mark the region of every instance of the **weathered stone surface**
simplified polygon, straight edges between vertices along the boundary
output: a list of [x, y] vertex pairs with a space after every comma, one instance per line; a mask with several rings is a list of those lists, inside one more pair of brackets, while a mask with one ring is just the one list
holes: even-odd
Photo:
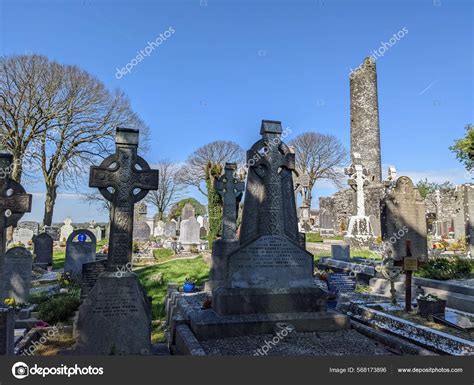
[[195, 216], [195, 210], [193, 206], [189, 203], [188, 203], [184, 205], [184, 206], [181, 213], [181, 220], [185, 220]]
[[34, 231], [28, 228], [18, 228], [18, 227], [14, 230], [13, 235], [13, 242], [16, 243], [21, 243], [25, 246], [26, 246], [30, 245], [33, 239], [34, 235]]
[[273, 234], [285, 236], [297, 243], [299, 242], [299, 237], [292, 174], [295, 168], [295, 156], [286, 144], [281, 141], [281, 135], [282, 131], [281, 122], [271, 121], [263, 121], [261, 127], [262, 139], [256, 142], [247, 153], [248, 172], [244, 207], [240, 232], [240, 241], [241, 246], [263, 235]]
[[350, 245], [331, 245], [331, 257], [336, 260], [345, 261], [349, 261], [350, 259]]
[[219, 315], [248, 314], [291, 313], [304, 312], [308, 313], [326, 311], [326, 305], [327, 293], [317, 287], [277, 288], [272, 289], [262, 288], [231, 289], [220, 287], [213, 291], [213, 308]]
[[134, 225], [133, 239], [135, 240], [142, 241], [148, 241], [150, 237], [151, 233], [151, 230], [149, 226], [146, 222], [139, 222]]
[[297, 244], [282, 236], [276, 235], [265, 235], [250, 243], [241, 247], [236, 251], [230, 254], [228, 258], [228, 283], [229, 287], [240, 288], [281, 288], [314, 286], [313, 275], [314, 260], [312, 255]]
[[179, 241], [185, 249], [190, 247], [192, 245], [196, 245], [200, 244], [200, 226], [195, 217], [190, 217], [181, 221], [180, 226], [180, 232]]
[[86, 298], [93, 287], [97, 281], [100, 275], [106, 271], [107, 259], [102, 259], [91, 262], [83, 263], [82, 268], [81, 291], [81, 299]]
[[153, 235], [156, 236], [160, 237], [164, 235], [165, 229], [165, 222], [161, 220], [157, 221], [154, 228]]
[[76, 279], [81, 280], [82, 264], [94, 261], [96, 257], [96, 239], [93, 233], [86, 229], [79, 229], [72, 232], [66, 242], [66, 250], [64, 271], [71, 274]]
[[382, 232], [385, 245], [392, 251], [392, 257], [396, 260], [400, 260], [408, 256], [416, 257], [422, 261], [427, 258], [427, 233], [425, 213], [425, 204], [418, 191], [414, 186], [410, 178], [403, 176], [398, 179], [394, 188], [388, 191], [387, 195], [383, 203], [382, 220]]
[[143, 241], [148, 241], [151, 235], [151, 229], [147, 222], [147, 205], [142, 202], [135, 204], [134, 213], [134, 217], [133, 238], [134, 240]]
[[177, 233], [177, 223], [173, 218], [172, 220], [168, 222], [165, 224], [164, 233], [163, 235], [167, 238], [171, 238], [176, 237]]
[[[143, 158], [139, 157], [137, 153], [138, 141], [138, 130], [118, 128], [116, 134], [116, 153], [108, 157], [98, 166], [91, 167], [89, 187], [98, 187], [100, 192], [108, 201], [112, 202], [108, 265], [108, 271], [116, 271], [116, 267], [121, 268], [131, 261], [132, 255], [133, 223], [134, 215], [134, 204], [138, 202], [145, 197], [150, 189], [157, 189], [158, 183], [158, 170], [152, 170]], [[117, 168], [110, 167], [117, 163], [121, 166]], [[114, 192], [108, 191], [109, 186], [113, 188]], [[137, 215], [143, 215], [140, 211]], [[139, 190], [135, 195], [135, 190]]]
[[351, 148], [352, 163], [355, 163], [354, 154], [360, 154], [361, 162], [368, 170], [368, 180], [372, 182], [378, 183], [382, 182], [380, 132], [379, 120], [376, 64], [370, 57], [365, 59], [361, 66], [350, 74], [350, 84]]
[[52, 237], [53, 241], [59, 241], [60, 239], [60, 228], [52, 226], [44, 226], [42, 230], [45, 234], [46, 233]]
[[232, 240], [236, 239], [236, 224], [238, 212], [238, 207], [245, 187], [245, 183], [236, 178], [235, 173], [237, 169], [237, 165], [234, 163], [226, 163], [223, 175], [215, 181], [215, 188], [221, 197], [223, 202], [222, 234], [222, 239], [227, 240]]
[[35, 264], [44, 265], [49, 266], [47, 265], [52, 265], [53, 261], [53, 239], [48, 233], [42, 233], [37, 236], [33, 240], [35, 259]]
[[13, 298], [18, 303], [27, 303], [29, 299], [31, 285], [32, 271], [32, 255], [28, 250], [22, 247], [13, 247], [6, 252], [5, 257], [5, 266], [4, 275], [5, 279], [3, 289], [3, 298]]
[[60, 229], [60, 241], [65, 242], [69, 237], [74, 230], [74, 228], [72, 225], [72, 219], [68, 217], [64, 219], [64, 224]]
[[[146, 161], [137, 155], [139, 132], [135, 130], [118, 128], [116, 134], [116, 153], [105, 159], [99, 167], [91, 167], [90, 187], [98, 187], [102, 195], [111, 202], [111, 217], [109, 250], [106, 271], [100, 276], [80, 308], [77, 327], [79, 332], [78, 350], [94, 354], [149, 354], [151, 341], [151, 303], [136, 274], [129, 271], [132, 254], [132, 243], [134, 215], [134, 205], [146, 196], [149, 190], [158, 189], [158, 171], [151, 169]], [[113, 192], [109, 191], [108, 187], [113, 187]]]
[[134, 273], [123, 273], [120, 278], [116, 273], [104, 272], [99, 278], [80, 308], [77, 326], [79, 333], [79, 338], [77, 348], [82, 352], [103, 355], [131, 355], [150, 354], [151, 344], [150, 336], [151, 330], [151, 304], [137, 277]]

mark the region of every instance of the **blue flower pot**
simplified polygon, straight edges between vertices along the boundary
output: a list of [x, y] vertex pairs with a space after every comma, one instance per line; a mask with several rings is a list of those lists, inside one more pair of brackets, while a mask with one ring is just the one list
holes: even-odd
[[185, 282], [183, 285], [183, 291], [186, 293], [190, 293], [194, 292], [196, 284], [194, 283]]

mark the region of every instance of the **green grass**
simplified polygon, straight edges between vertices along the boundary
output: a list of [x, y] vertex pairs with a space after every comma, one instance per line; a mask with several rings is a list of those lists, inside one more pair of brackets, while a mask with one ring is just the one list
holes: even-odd
[[306, 233], [306, 242], [323, 242], [323, 238], [321, 237], [319, 232], [315, 233]]
[[65, 249], [61, 250], [54, 250], [53, 253], [53, 269], [57, 270], [58, 269], [64, 268], [65, 258]]
[[154, 249], [153, 252], [154, 257], [156, 261], [160, 263], [163, 262], [171, 260], [174, 255], [174, 254], [173, 250], [165, 248], [162, 248], [158, 249]]
[[[152, 299], [152, 320], [162, 320], [165, 316], [164, 301], [166, 294], [168, 283], [174, 283], [183, 284], [186, 277], [196, 277], [198, 285], [202, 285], [204, 281], [208, 278], [209, 272], [209, 266], [203, 261], [202, 257], [194, 259], [180, 260], [172, 261], [168, 263], [146, 267], [135, 270], [139, 277], [141, 282], [148, 294]], [[159, 273], [163, 273], [163, 278], [160, 283], [152, 278], [156, 277]]]
[[99, 241], [97, 241], [96, 246], [96, 251], [99, 252], [102, 248], [104, 245], [108, 244], [108, 239], [105, 238]]

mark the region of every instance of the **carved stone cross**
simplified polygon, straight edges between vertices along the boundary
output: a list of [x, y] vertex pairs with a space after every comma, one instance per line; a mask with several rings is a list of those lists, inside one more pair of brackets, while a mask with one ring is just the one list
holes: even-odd
[[357, 217], [365, 217], [365, 204], [364, 189], [369, 183], [367, 179], [368, 174], [368, 170], [360, 164], [355, 164], [345, 169], [345, 174], [349, 176], [349, 184], [356, 192], [357, 213]]
[[20, 218], [27, 212], [31, 212], [31, 206], [32, 198], [31, 194], [26, 194], [25, 190], [22, 185], [10, 178], [9, 175], [11, 171], [13, 156], [7, 153], [0, 153], [0, 168], [1, 172], [0, 185], [0, 276], [3, 282], [4, 261], [4, 257], [6, 249], [6, 231], [9, 226], [16, 226]]
[[236, 240], [236, 223], [238, 212], [238, 206], [242, 196], [246, 184], [235, 177], [235, 172], [237, 168], [236, 163], [226, 163], [225, 165], [224, 174], [219, 179], [215, 181], [214, 186], [216, 190], [222, 198], [223, 202], [222, 236], [222, 240]]
[[111, 204], [111, 219], [109, 247], [107, 266], [107, 271], [115, 271], [124, 267], [131, 261], [132, 251], [134, 205], [146, 196], [149, 190], [156, 190], [158, 186], [158, 170], [152, 170], [146, 161], [137, 154], [139, 131], [130, 129], [117, 128], [116, 137], [116, 152], [103, 161], [100, 166], [91, 166], [89, 187], [98, 187], [100, 192]]

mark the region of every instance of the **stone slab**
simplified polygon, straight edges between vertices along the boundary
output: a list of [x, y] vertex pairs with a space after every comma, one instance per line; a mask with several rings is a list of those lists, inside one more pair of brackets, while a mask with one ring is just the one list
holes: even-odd
[[298, 288], [285, 288], [265, 289], [259, 288], [245, 289], [238, 289], [219, 287], [212, 294], [212, 300], [213, 308], [217, 313], [222, 315], [237, 314], [257, 314], [280, 313], [311, 312], [320, 312], [326, 310], [326, 303], [327, 293], [318, 287]]
[[134, 273], [123, 273], [119, 278], [116, 273], [104, 273], [99, 278], [80, 308], [77, 326], [79, 337], [77, 345], [77, 350], [85, 354], [114, 355], [145, 355], [150, 353], [151, 347], [151, 302]]
[[289, 313], [265, 314], [254, 314], [244, 315], [222, 316], [211, 310], [204, 310], [191, 313], [190, 327], [196, 337], [199, 341], [218, 338], [232, 337], [246, 335], [272, 334], [277, 323], [284, 322], [292, 324], [298, 332], [331, 331], [340, 330], [349, 328], [350, 322], [348, 317], [342, 314], [333, 311], [323, 312]]
[[264, 235], [242, 246], [237, 250], [229, 255], [228, 260], [228, 287], [239, 288], [254, 288], [309, 287], [313, 286], [313, 280], [314, 260], [312, 254], [303, 249], [297, 244], [282, 236], [276, 235]]

